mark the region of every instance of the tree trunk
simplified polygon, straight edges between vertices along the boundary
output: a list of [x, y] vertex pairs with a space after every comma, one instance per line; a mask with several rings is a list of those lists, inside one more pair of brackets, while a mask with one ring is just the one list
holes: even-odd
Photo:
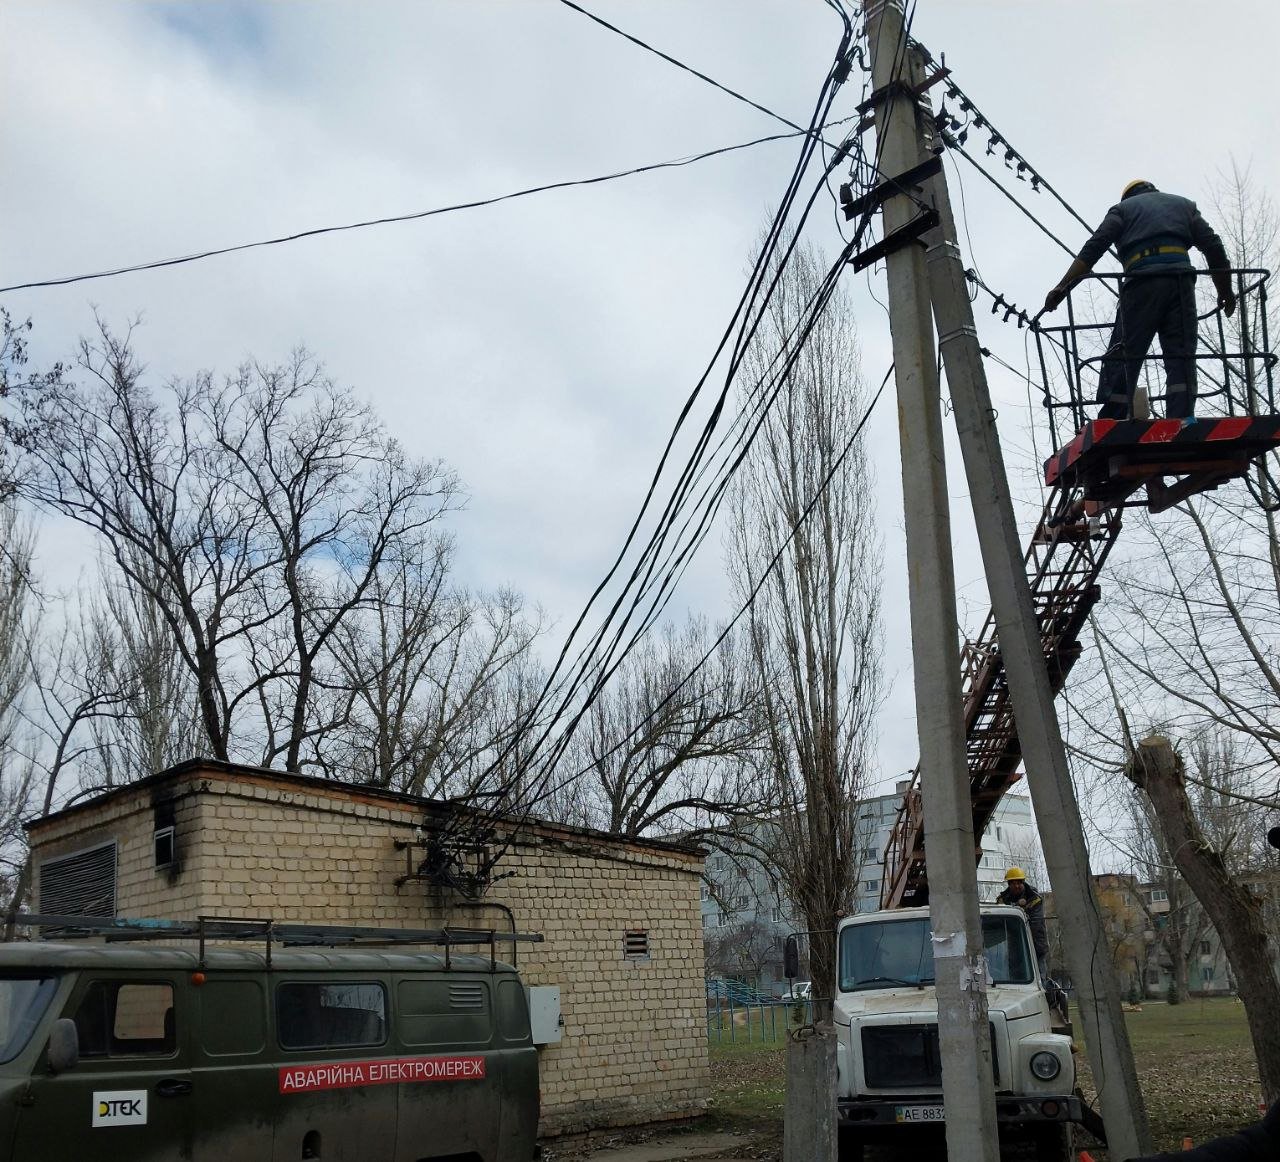
[[1274, 1018], [1280, 1011], [1280, 984], [1270, 958], [1260, 902], [1229, 873], [1220, 855], [1206, 844], [1185, 789], [1183, 762], [1167, 739], [1153, 735], [1139, 743], [1138, 754], [1126, 767], [1126, 776], [1148, 794], [1177, 867], [1215, 926], [1237, 981], [1239, 996], [1245, 1007], [1265, 1099], [1270, 1103], [1280, 1099], [1280, 1025]]

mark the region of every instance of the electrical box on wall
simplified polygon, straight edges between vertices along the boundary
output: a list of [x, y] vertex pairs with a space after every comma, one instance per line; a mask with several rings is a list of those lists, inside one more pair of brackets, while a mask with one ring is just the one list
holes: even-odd
[[528, 995], [532, 1040], [535, 1045], [557, 1044], [561, 1041], [563, 1021], [561, 1016], [560, 993], [560, 986], [531, 986], [527, 989]]

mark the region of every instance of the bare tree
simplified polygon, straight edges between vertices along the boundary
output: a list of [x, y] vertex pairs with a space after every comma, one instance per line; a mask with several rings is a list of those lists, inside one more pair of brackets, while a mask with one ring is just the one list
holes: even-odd
[[[56, 363], [49, 371], [38, 372], [28, 369], [28, 338], [33, 326], [29, 319], [16, 324], [7, 310], [0, 306], [0, 500], [12, 492], [21, 450], [31, 446], [35, 434], [28, 418], [38, 407], [45, 393], [61, 384], [62, 366]], [[0, 554], [5, 553], [4, 545], [0, 542]]]
[[[760, 589], [748, 613], [744, 650], [760, 684], [764, 734], [758, 771], [777, 803], [775, 859], [786, 894], [814, 933], [811, 958], [815, 998], [834, 995], [834, 924], [853, 909], [861, 865], [856, 813], [873, 762], [874, 718], [881, 701], [880, 548], [870, 501], [874, 491], [868, 455], [856, 440], [839, 468], [867, 399], [849, 305], [837, 292], [805, 342], [736, 480], [726, 549], [730, 576], [743, 599]], [[817, 291], [824, 273], [814, 252], [799, 246], [783, 276], [743, 370], [744, 385], [768, 383], [773, 353], [790, 343], [793, 325]], [[760, 386], [746, 388], [746, 405], [759, 402]]]
[[1187, 795], [1183, 762], [1165, 737], [1153, 736], [1143, 740], [1126, 773], [1148, 795], [1168, 843], [1171, 858], [1212, 919], [1232, 966], [1246, 1011], [1264, 1094], [1268, 1102], [1280, 1099], [1280, 1031], [1274, 1017], [1280, 1009], [1280, 983], [1269, 951], [1261, 901], [1230, 871], [1223, 857], [1209, 845]]
[[21, 823], [29, 812], [36, 771], [26, 748], [21, 744], [23, 699], [30, 682], [30, 659], [25, 645], [30, 631], [31, 566], [35, 542], [30, 528], [21, 521], [13, 504], [0, 498], [0, 544], [6, 546], [0, 560], [0, 902], [6, 903], [13, 894], [15, 880], [25, 860], [25, 843]]
[[744, 980], [754, 988], [764, 987], [763, 979], [769, 966], [781, 964], [779, 941], [773, 926], [755, 918], [735, 922], [709, 932], [704, 939], [707, 969], [720, 975]]
[[103, 324], [96, 339], [82, 342], [77, 364], [89, 387], [62, 384], [45, 395], [39, 417], [47, 432], [28, 453], [35, 470], [26, 491], [37, 501], [100, 532], [112, 560], [165, 625], [193, 683], [208, 753], [217, 759], [243, 758], [298, 770], [305, 748], [344, 722], [344, 702], [323, 695], [339, 676], [328, 669], [330, 642], [345, 620], [364, 605], [380, 568], [432, 533], [431, 524], [457, 503], [459, 483], [443, 464], [410, 461], [363, 404], [326, 378], [320, 365], [301, 351], [282, 367], [247, 365], [218, 383], [207, 373], [151, 391], [132, 348], [132, 330], [118, 336]]
[[344, 730], [334, 732], [322, 761], [359, 781], [428, 797], [471, 798], [492, 772], [494, 755], [500, 753], [518, 715], [518, 703], [528, 681], [526, 671], [530, 647], [541, 629], [540, 616], [527, 617], [521, 597], [507, 590], [481, 596], [451, 586], [452, 542], [446, 537], [422, 538], [409, 551], [383, 563], [370, 581], [365, 605], [344, 621], [328, 643], [343, 688], [350, 693], [350, 709]]
[[[97, 744], [96, 761], [104, 785], [111, 786], [143, 778], [202, 753], [202, 734], [192, 677], [173, 638], [170, 627], [146, 590], [135, 586], [125, 574], [112, 575], [109, 562], [103, 562], [106, 581], [98, 598], [91, 605], [85, 629], [93, 638], [111, 684], [125, 694], [120, 713], [94, 719], [91, 727]], [[145, 559], [135, 562], [137, 571], [145, 571], [151, 563]]]
[[669, 624], [658, 635], [646, 638], [628, 655], [593, 704], [568, 755], [568, 765], [582, 774], [577, 786], [579, 822], [616, 834], [634, 836], [663, 831], [693, 835], [743, 813], [765, 811], [770, 799], [752, 774], [751, 759], [760, 737], [757, 674], [730, 634], [715, 648], [705, 665], [696, 666], [720, 634], [696, 616], [680, 628]]
[[[1155, 805], [1142, 786], [1138, 786], [1131, 803], [1130, 832], [1138, 878], [1143, 891], [1137, 892], [1136, 901], [1154, 935], [1154, 941], [1168, 962], [1171, 982], [1168, 998], [1174, 1005], [1188, 1000], [1190, 991], [1190, 963], [1211, 926], [1208, 915], [1182, 873]], [[1153, 898], [1157, 891], [1164, 899]]]

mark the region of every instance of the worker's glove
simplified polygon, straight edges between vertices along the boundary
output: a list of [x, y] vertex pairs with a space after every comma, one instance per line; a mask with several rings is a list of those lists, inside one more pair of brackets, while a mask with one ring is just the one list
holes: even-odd
[[1229, 290], [1224, 293], [1220, 293], [1218, 297], [1218, 305], [1229, 318], [1234, 313], [1237, 302], [1237, 297], [1233, 291]]
[[1061, 284], [1050, 290], [1046, 296], [1043, 311], [1045, 313], [1054, 311], [1064, 300], [1067, 294], [1069, 288]]

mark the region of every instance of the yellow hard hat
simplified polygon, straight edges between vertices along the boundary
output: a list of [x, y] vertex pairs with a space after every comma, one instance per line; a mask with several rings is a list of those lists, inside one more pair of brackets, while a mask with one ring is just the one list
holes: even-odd
[[1015, 866], [1009, 868], [1005, 874], [1004, 878], [1006, 882], [1015, 881], [1025, 881], [1026, 877], [1026, 873], [1020, 868]]
[[1153, 183], [1146, 179], [1135, 179], [1127, 184], [1122, 191], [1121, 200], [1126, 198], [1139, 187], [1150, 187], [1154, 189]]

